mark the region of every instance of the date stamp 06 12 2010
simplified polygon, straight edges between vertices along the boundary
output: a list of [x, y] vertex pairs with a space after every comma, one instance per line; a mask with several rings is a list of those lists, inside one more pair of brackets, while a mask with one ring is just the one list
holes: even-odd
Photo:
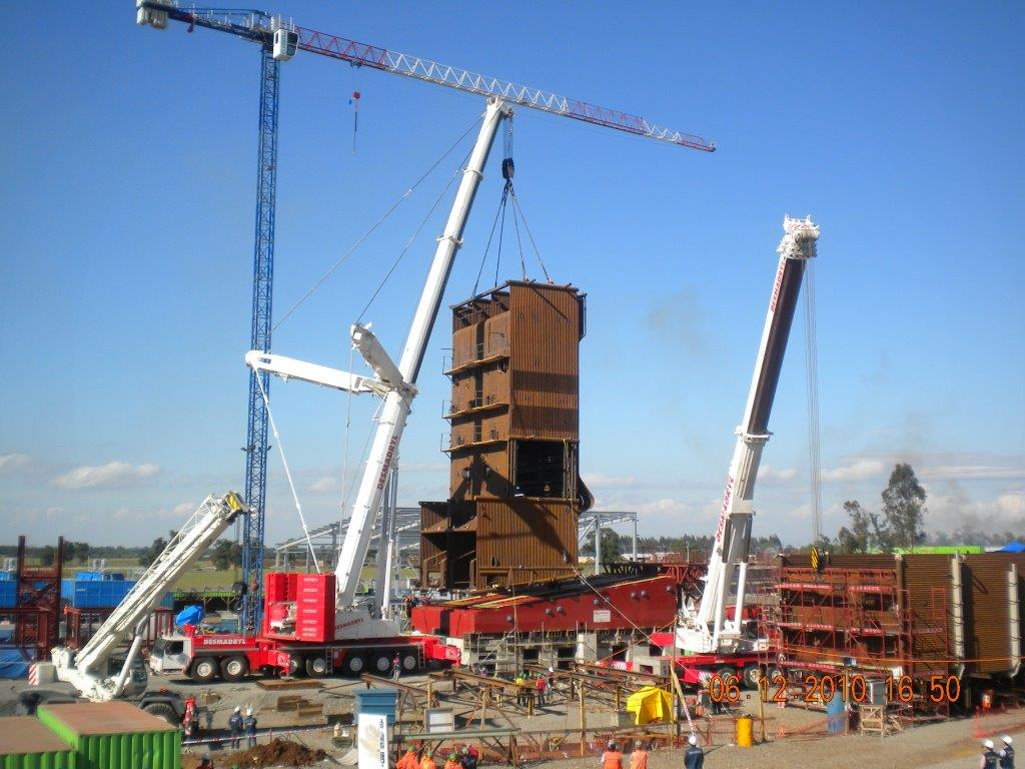
[[[804, 677], [803, 684], [792, 684], [788, 678], [781, 674], [775, 674], [771, 680], [765, 676], [759, 677], [758, 690], [763, 702], [785, 703], [794, 695], [793, 688], [798, 688], [797, 696], [809, 703], [826, 703], [838, 695], [845, 704], [872, 704], [870, 685], [862, 674], [818, 675], [811, 674]], [[930, 677], [923, 695], [925, 701], [935, 704], [948, 704], [958, 701], [961, 693], [959, 679], [955, 676], [934, 675]], [[915, 700], [914, 679], [906, 675], [895, 678], [891, 676], [871, 682], [875, 686], [882, 686], [885, 690], [885, 704], [902, 703], [907, 705]], [[711, 700], [716, 703], [733, 704], [740, 702], [739, 678], [732, 675], [724, 677], [717, 674], [710, 678], [707, 686]]]

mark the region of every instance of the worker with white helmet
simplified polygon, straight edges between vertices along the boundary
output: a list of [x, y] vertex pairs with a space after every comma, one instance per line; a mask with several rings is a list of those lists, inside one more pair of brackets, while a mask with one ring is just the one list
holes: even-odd
[[246, 741], [247, 749], [255, 747], [256, 743], [256, 736], [257, 720], [253, 714], [253, 710], [251, 706], [246, 708], [245, 717], [243, 720], [244, 729], [246, 736]]
[[994, 749], [994, 742], [988, 738], [982, 741], [983, 751], [980, 757], [979, 769], [998, 769], [998, 756]]
[[703, 769], [704, 752], [698, 745], [697, 735], [691, 734], [688, 739], [689, 745], [685, 752], [684, 759], [685, 769]]
[[243, 720], [240, 707], [236, 706], [229, 718], [228, 723], [230, 736], [229, 747], [236, 750], [240, 748], [241, 741], [240, 739], [243, 728]]
[[1000, 769], [1014, 769], [1015, 765], [1014, 757], [1015, 753], [1012, 743], [1012, 738], [1008, 735], [1003, 735], [1001, 738], [1004, 744], [1003, 748], [999, 751], [999, 765]]

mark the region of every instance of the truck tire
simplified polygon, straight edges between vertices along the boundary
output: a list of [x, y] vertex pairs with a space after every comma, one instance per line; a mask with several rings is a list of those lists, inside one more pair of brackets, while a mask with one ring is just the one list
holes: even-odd
[[413, 673], [419, 668], [419, 661], [418, 656], [415, 652], [407, 651], [402, 654], [401, 659], [401, 668], [404, 673]]
[[311, 656], [306, 659], [305, 664], [306, 674], [311, 677], [321, 677], [326, 676], [329, 671], [328, 661], [325, 657], [317, 656]]
[[738, 689], [742, 682], [736, 669], [728, 666], [723, 666], [716, 671], [716, 673], [721, 679], [723, 684], [726, 685], [730, 683], [730, 679], [733, 678], [737, 679]]
[[761, 676], [761, 669], [757, 664], [751, 663], [744, 667], [741, 674], [743, 687], [750, 690], [754, 690], [758, 689]]
[[222, 659], [220, 663], [220, 669], [223, 680], [235, 682], [244, 678], [249, 674], [249, 666], [247, 658], [241, 655], [236, 655]]
[[174, 710], [169, 704], [163, 703], [154, 703], [143, 708], [144, 712], [162, 719], [171, 726], [176, 728], [181, 725]]
[[218, 660], [213, 657], [199, 657], [193, 661], [189, 671], [189, 676], [194, 682], [201, 683], [205, 683], [214, 680], [218, 674]]
[[351, 653], [346, 656], [342, 666], [344, 673], [351, 676], [359, 676], [366, 672], [366, 660], [361, 654], [355, 653]]
[[386, 652], [383, 653], [379, 652], [372, 655], [371, 660], [371, 671], [372, 675], [385, 676], [391, 672], [391, 667], [392, 655]]

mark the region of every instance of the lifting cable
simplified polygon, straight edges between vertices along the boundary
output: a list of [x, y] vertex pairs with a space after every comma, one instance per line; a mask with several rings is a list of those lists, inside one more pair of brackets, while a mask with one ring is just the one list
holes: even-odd
[[517, 197], [513, 182], [515, 167], [513, 156], [513, 129], [512, 118], [507, 120], [507, 128], [504, 138], [504, 157], [502, 163], [502, 174], [505, 181], [500, 200], [474, 285], [472, 295], [477, 296], [481, 276], [497, 229], [498, 237], [494, 285], [499, 285], [501, 259], [504, 236], [505, 218], [509, 200], [513, 203], [513, 220], [520, 261], [522, 279], [527, 282], [529, 278], [527, 271], [519, 222], [522, 221], [535, 255], [548, 283], [553, 282], [544, 263]]
[[411, 247], [451, 187], [456, 178], [464, 171], [472, 151], [472, 147], [463, 160], [458, 166], [432, 205], [387, 272], [358, 316], [356, 322], [360, 322]]
[[412, 184], [393, 204], [331, 267], [272, 327], [272, 331], [276, 331], [310, 296], [320, 288], [347, 259], [360, 248], [369, 237], [382, 225], [417, 188], [472, 131], [483, 120], [483, 114], [475, 119], [472, 123], [437, 161]]
[[255, 377], [257, 382], [266, 408], [269, 421], [284, 468], [287, 480], [290, 487], [309, 550], [318, 574], [320, 569], [296, 489], [289, 468], [280, 435], [278, 431], [273, 417], [269, 400], [263, 382], [263, 375], [258, 373]]

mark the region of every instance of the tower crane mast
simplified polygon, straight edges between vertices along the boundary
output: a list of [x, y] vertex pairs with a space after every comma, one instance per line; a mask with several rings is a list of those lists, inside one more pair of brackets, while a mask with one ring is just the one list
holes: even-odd
[[[699, 136], [654, 124], [642, 117], [426, 59], [306, 28], [264, 11], [184, 7], [175, 2], [136, 1], [136, 23], [165, 29], [169, 20], [187, 24], [190, 32], [197, 27], [229, 34], [260, 45], [261, 71], [251, 350], [267, 353], [271, 350], [271, 329], [278, 119], [280, 87], [279, 63], [303, 51], [492, 99], [510, 107], [515, 105], [617, 130], [672, 145], [714, 153], [715, 143]], [[257, 629], [261, 623], [266, 479], [269, 426], [268, 414], [259, 385], [268, 393], [270, 372], [256, 368], [250, 370], [244, 494], [251, 513], [243, 523], [243, 580], [247, 588], [242, 611], [242, 626], [247, 629]], [[419, 362], [403, 376], [415, 381]], [[367, 509], [366, 514], [372, 522], [377, 509]], [[376, 508], [376, 496], [369, 507]]]

